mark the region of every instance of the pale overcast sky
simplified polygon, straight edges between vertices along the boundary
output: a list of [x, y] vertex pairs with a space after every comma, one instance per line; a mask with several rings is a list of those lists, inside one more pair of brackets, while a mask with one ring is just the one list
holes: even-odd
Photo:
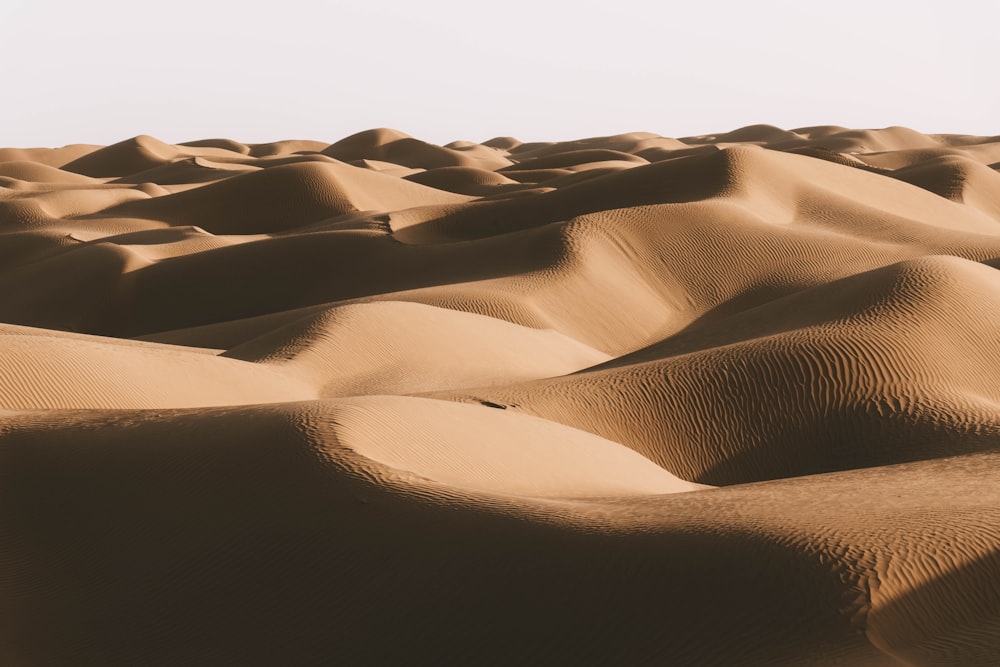
[[823, 123], [870, 128], [902, 124], [922, 131], [1000, 135], [1000, 88], [996, 71], [1000, 56], [1000, 3], [995, 0], [797, 2], [789, 0], [663, 2], [506, 0], [492, 3], [451, 0], [397, 1], [199, 0], [148, 3], [132, 0], [0, 0], [0, 146], [109, 143], [141, 133], [172, 142], [224, 135], [247, 143], [297, 137], [331, 141], [370, 127], [392, 127], [435, 143], [512, 135], [524, 140], [556, 140], [643, 130], [676, 137], [720, 131], [760, 122], [791, 128]]

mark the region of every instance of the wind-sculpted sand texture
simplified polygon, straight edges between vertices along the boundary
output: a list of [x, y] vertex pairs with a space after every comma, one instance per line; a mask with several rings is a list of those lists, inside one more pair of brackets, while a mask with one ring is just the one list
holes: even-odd
[[172, 145], [144, 135], [112, 145], [0, 151], [0, 665], [420, 664], [433, 665], [997, 665], [1000, 656], [1000, 137], [921, 134], [908, 129], [856, 130], [830, 126], [785, 130], [760, 124], [717, 135], [677, 139], [638, 133], [558, 143], [523, 143], [512, 137], [437, 146], [393, 130], [369, 130], [337, 142], [289, 141], [251, 145], [219, 138]]

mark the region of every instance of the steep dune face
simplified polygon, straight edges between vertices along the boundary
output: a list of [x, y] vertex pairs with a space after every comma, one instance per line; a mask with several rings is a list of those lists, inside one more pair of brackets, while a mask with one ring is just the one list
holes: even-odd
[[712, 484], [734, 484], [994, 448], [1000, 443], [1000, 386], [992, 365], [1000, 360], [1000, 345], [994, 333], [1000, 324], [1000, 284], [994, 268], [955, 258], [930, 257], [906, 262], [804, 291], [691, 330], [586, 372], [519, 386], [478, 390], [465, 400], [487, 400], [589, 430], [627, 445], [685, 478]]
[[512, 137], [434, 145], [392, 129], [369, 130], [335, 142], [295, 140], [256, 145], [216, 138], [174, 145], [143, 135], [113, 145], [0, 150], [0, 662], [7, 664], [362, 664], [993, 665], [1000, 654], [1000, 239], [1000, 138], [825, 126], [791, 129], [758, 125], [678, 140], [640, 132], [569, 141], [524, 143]]

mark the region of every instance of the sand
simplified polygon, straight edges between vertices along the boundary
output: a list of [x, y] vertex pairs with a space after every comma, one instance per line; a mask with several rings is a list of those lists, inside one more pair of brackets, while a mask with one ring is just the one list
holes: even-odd
[[333, 143], [298, 140], [252, 145], [221, 138], [172, 145], [145, 135], [111, 145], [0, 149], [0, 663], [14, 665], [424, 664], [431, 665], [996, 665], [1000, 651], [1000, 137], [921, 134], [910, 129], [782, 128], [758, 124], [713, 136], [666, 138], [648, 132], [534, 144], [507, 137], [438, 146], [390, 129], [369, 130]]

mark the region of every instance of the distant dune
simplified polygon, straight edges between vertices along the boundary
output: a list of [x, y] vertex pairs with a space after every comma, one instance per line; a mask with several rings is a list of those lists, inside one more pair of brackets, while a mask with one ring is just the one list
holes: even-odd
[[909, 129], [781, 128], [757, 125], [711, 136], [672, 138], [642, 132], [548, 144], [507, 137], [438, 146], [387, 128], [366, 131], [331, 144], [299, 140], [250, 145], [224, 138], [172, 145], [144, 135], [107, 146], [0, 149], [0, 665], [1000, 665], [1000, 136], [924, 135]]

